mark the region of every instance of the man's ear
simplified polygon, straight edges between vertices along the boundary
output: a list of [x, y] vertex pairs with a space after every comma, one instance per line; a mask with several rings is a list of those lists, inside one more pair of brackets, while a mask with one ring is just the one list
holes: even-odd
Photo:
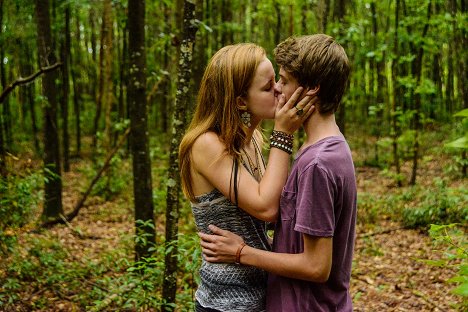
[[320, 88], [320, 85], [318, 85], [313, 88], [309, 89], [306, 93], [306, 95], [310, 95], [311, 96], [315, 95], [319, 92]]
[[236, 100], [236, 103], [240, 111], [241, 110], [247, 110], [247, 106], [244, 99], [240, 96], [238, 96]]

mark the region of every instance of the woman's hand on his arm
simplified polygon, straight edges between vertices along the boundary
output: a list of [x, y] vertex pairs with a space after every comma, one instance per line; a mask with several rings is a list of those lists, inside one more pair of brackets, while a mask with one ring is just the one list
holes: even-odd
[[198, 234], [201, 240], [202, 251], [205, 257], [208, 262], [223, 263], [232, 263], [236, 262], [236, 257], [237, 253], [244, 243], [243, 239], [239, 236], [229, 231], [221, 229], [213, 225], [209, 225], [209, 229], [214, 233], [211, 235], [199, 232]]

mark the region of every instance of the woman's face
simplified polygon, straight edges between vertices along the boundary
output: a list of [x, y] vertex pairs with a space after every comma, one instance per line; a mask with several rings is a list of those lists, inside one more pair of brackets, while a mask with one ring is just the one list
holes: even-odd
[[275, 73], [271, 62], [266, 57], [258, 66], [251, 85], [247, 92], [247, 96], [243, 98], [249, 112], [253, 115], [252, 117], [258, 122], [264, 119], [274, 119], [277, 102], [275, 94]]

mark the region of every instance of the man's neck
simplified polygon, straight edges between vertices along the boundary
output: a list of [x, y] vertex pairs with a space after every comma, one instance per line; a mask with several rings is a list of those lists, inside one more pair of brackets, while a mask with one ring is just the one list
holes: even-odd
[[326, 115], [320, 115], [316, 110], [304, 123], [304, 128], [306, 136], [306, 140], [303, 145], [304, 146], [311, 145], [327, 137], [334, 136], [342, 136], [339, 128], [336, 123], [334, 114]]

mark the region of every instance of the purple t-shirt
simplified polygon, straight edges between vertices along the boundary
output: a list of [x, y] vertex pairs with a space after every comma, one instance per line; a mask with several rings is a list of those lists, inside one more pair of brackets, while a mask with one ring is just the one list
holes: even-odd
[[283, 253], [303, 253], [303, 234], [319, 237], [333, 237], [332, 267], [328, 281], [324, 283], [316, 283], [269, 274], [267, 293], [267, 311], [289, 312], [324, 311], [352, 311], [352, 303], [349, 291], [349, 285], [355, 236], [356, 206], [357, 193], [354, 167], [350, 150], [348, 144], [342, 136], [332, 136], [321, 140], [299, 152], [292, 167], [290, 175], [281, 195], [280, 210], [280, 215], [276, 224], [273, 247], [273, 251]]

